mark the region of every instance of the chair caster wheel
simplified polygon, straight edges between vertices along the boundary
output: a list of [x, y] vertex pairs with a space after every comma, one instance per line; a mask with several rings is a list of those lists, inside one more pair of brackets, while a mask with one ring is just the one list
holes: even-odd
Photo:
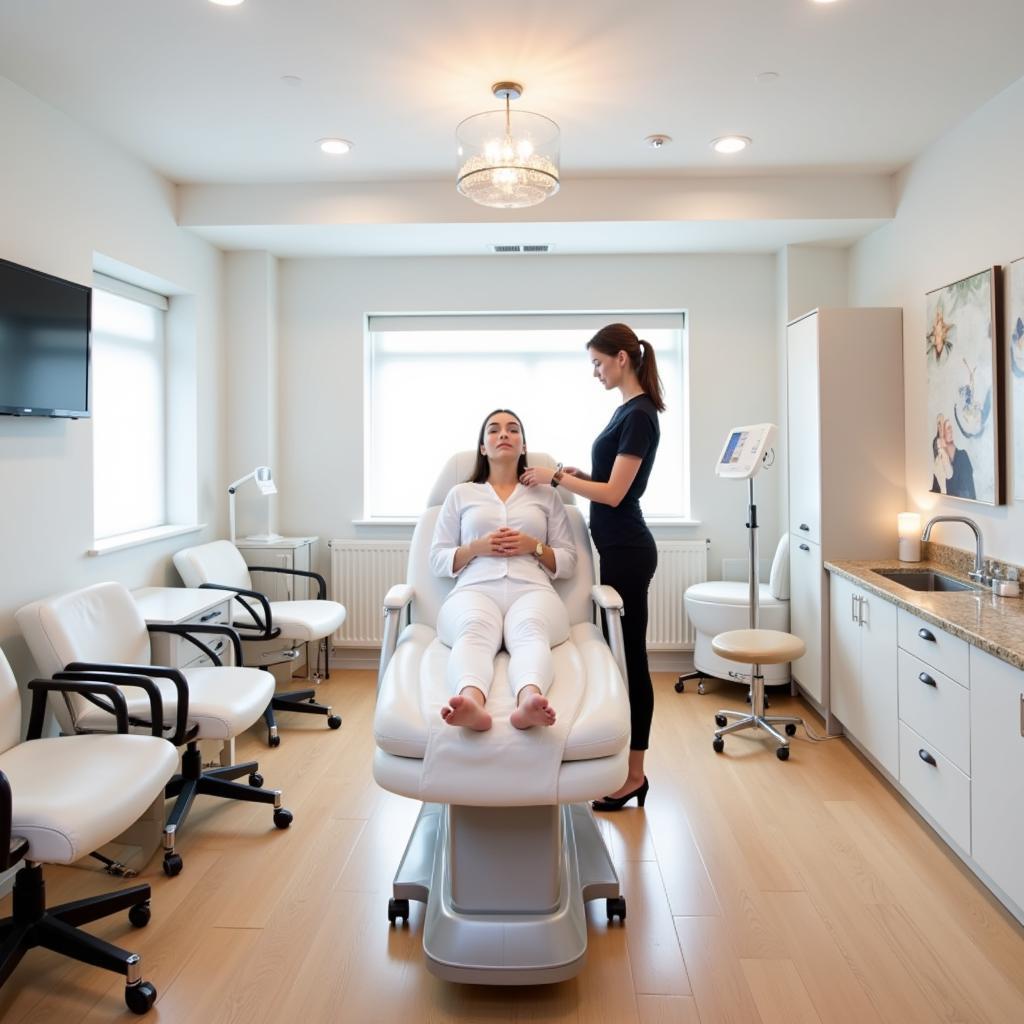
[[268, 745], [272, 748], [280, 747], [281, 739], [279, 735], [276, 735], [268, 737]]
[[333, 730], [339, 729], [342, 724], [342, 718], [338, 715], [330, 715], [327, 719], [328, 726]]
[[698, 685], [697, 689], [699, 695], [705, 695], [705, 686], [702, 680]]
[[129, 921], [134, 927], [141, 928], [146, 926], [149, 922], [151, 918], [151, 909], [149, 901], [135, 905], [130, 908], [128, 913]]
[[291, 824], [293, 820], [293, 813], [284, 808], [279, 808], [274, 811], [273, 818], [274, 824], [278, 829], [287, 829]]
[[147, 1013], [153, 1006], [157, 997], [157, 991], [151, 983], [143, 981], [137, 984], [125, 986], [125, 1002], [128, 1009], [132, 1012], [139, 1015]]
[[785, 725], [785, 733], [789, 736], [794, 736], [797, 731], [797, 727], [794, 723], [789, 723]]
[[165, 855], [163, 862], [163, 869], [165, 874], [169, 877], [174, 877], [181, 873], [183, 862], [180, 855], [174, 853]]
[[721, 753], [724, 748], [724, 739], [717, 737], [713, 741], [713, 748], [716, 753]]
[[727, 725], [727, 717], [721, 714], [715, 714], [715, 722], [718, 727], [723, 728]]
[[606, 908], [607, 918], [610, 923], [617, 917], [623, 923], [626, 917], [626, 902], [623, 896], [606, 899]]
[[264, 785], [264, 778], [261, 773], [254, 771], [248, 777], [248, 783], [251, 787], [260, 788]]
[[683, 693], [685, 689], [685, 682], [683, 679], [679, 679], [674, 685], [675, 693]]
[[404, 923], [408, 923], [410, 910], [409, 900], [390, 898], [388, 905], [388, 918], [391, 925], [396, 926], [398, 919], [402, 919]]
[[782, 761], [786, 761], [789, 759], [790, 749], [788, 746], [777, 748], [776, 753], [777, 758]]

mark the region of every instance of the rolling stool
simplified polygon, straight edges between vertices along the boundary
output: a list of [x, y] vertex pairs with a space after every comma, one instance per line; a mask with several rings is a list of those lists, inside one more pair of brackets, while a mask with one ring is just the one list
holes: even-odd
[[[801, 639], [787, 632], [759, 629], [741, 629], [720, 633], [712, 639], [712, 651], [726, 660], [752, 666], [751, 681], [751, 713], [720, 709], [714, 718], [718, 729], [714, 734], [713, 749], [720, 754], [724, 748], [724, 735], [748, 729], [764, 729], [780, 743], [775, 753], [780, 760], [788, 760], [790, 750], [787, 736], [793, 736], [802, 718], [787, 716], [765, 716], [765, 689], [761, 666], [793, 661], [805, 654], [806, 646]], [[771, 723], [785, 724], [785, 737]], [[729, 719], [736, 719], [729, 725]]]

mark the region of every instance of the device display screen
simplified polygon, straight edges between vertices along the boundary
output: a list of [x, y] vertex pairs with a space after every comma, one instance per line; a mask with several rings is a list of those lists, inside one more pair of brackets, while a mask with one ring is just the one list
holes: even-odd
[[727, 444], [721, 460], [721, 464], [733, 464], [739, 461], [746, 440], [748, 436], [748, 432], [743, 432], [737, 431], [732, 434]]

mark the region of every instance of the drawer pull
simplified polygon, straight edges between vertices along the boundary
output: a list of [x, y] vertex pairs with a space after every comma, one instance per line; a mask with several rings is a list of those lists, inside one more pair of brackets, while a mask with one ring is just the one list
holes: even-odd
[[800, 530], [805, 532], [809, 532], [809, 526], [810, 525], [803, 523], [798, 526]]
[[922, 748], [918, 752], [920, 759], [931, 766], [936, 767], [937, 763], [934, 757], [926, 750]]
[[215, 609], [205, 614], [200, 617], [200, 622], [204, 623], [209, 621], [212, 619], [219, 617], [221, 613], [220, 609]]
[[809, 546], [805, 543], [801, 543], [799, 546], [800, 550], [806, 551], [810, 551]]
[[929, 630], [923, 627], [918, 630], [918, 635], [921, 639], [932, 642], [936, 642], [936, 636]]
[[925, 672], [921, 672], [918, 677], [920, 682], [926, 685], [937, 688], [937, 684], [934, 678]]

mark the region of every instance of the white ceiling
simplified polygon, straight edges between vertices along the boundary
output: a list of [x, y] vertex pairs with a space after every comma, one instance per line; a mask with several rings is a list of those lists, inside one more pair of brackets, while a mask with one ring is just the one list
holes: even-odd
[[[510, 77], [526, 84], [522, 107], [544, 113], [562, 126], [562, 196], [570, 197], [574, 179], [791, 176], [892, 173], [1022, 74], [1023, 0], [844, 0], [824, 5], [801, 0], [525, 0], [512, 4], [432, 0], [251, 0], [231, 9], [196, 0], [0, 0], [0, 73], [124, 148], [177, 183], [190, 186], [453, 181], [455, 125], [468, 115], [494, 107], [490, 83]], [[593, 208], [571, 218], [591, 225], [540, 224], [536, 231], [563, 252], [760, 250], [798, 241], [849, 242], [877, 226], [877, 220], [843, 221], [841, 213], [766, 224], [741, 214], [716, 227], [715, 217], [696, 225], [680, 214], [673, 224], [601, 225], [601, 211]], [[453, 231], [438, 212], [432, 236], [428, 225], [274, 224], [266, 227], [213, 218], [190, 226], [225, 248], [261, 246], [283, 254], [477, 252], [496, 232], [468, 223]], [[709, 148], [710, 139], [730, 132], [753, 137], [751, 150], [731, 159], [718, 156]], [[314, 142], [325, 135], [353, 139], [354, 153], [338, 159], [322, 155]], [[669, 133], [676, 142], [658, 152], [643, 145], [645, 135]], [[487, 211], [489, 224], [507, 228], [501, 212]], [[780, 76], [768, 85], [756, 77], [767, 70]], [[300, 76], [301, 85], [288, 85], [282, 76]]]
[[[802, 0], [525, 0], [512, 4], [441, 0], [253, 0], [229, 9], [200, 0], [5, 0], [0, 5], [0, 73], [114, 140], [176, 182], [279, 182], [437, 178], [454, 172], [454, 127], [463, 117], [495, 106], [488, 87], [500, 78], [515, 78], [527, 86], [521, 105], [544, 113], [562, 125], [564, 176], [673, 174], [735, 168], [745, 174], [816, 168], [892, 171], [1021, 75], [1022, 0], [844, 0], [824, 5]], [[709, 139], [732, 131], [755, 139], [749, 152], [728, 162], [710, 151]], [[324, 157], [313, 142], [333, 134], [355, 141], [355, 152], [343, 159]], [[659, 152], [644, 147], [642, 139], [655, 131], [674, 135], [675, 144]], [[778, 71], [775, 84], [758, 84], [757, 73]], [[299, 75], [302, 85], [286, 86], [283, 75]]]

